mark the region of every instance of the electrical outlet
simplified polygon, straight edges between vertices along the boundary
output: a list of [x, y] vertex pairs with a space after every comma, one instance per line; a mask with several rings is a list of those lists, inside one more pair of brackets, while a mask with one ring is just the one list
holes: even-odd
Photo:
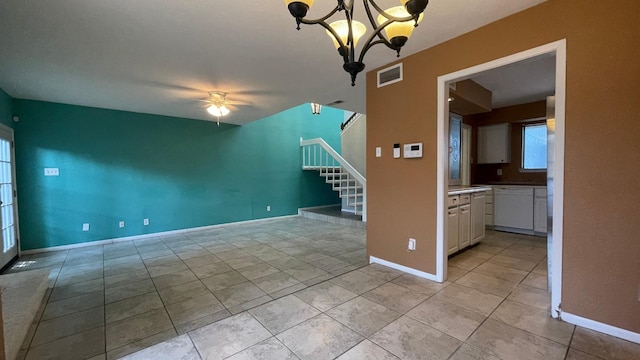
[[83, 231], [89, 231], [90, 227], [90, 224], [88, 223], [83, 223], [82, 230]]
[[416, 249], [416, 240], [413, 238], [409, 238], [408, 246], [408, 250], [411, 251], [417, 250]]
[[125, 222], [123, 221], [119, 221], [119, 226], [120, 228], [124, 228], [125, 226]]
[[497, 169], [497, 174], [498, 176], [502, 176], [502, 169]]
[[266, 208], [266, 211], [269, 212], [271, 211], [271, 206], [268, 205]]
[[143, 224], [144, 226], [148, 226], [150, 223], [149, 219], [148, 218], [144, 218], [146, 219], [143, 219]]

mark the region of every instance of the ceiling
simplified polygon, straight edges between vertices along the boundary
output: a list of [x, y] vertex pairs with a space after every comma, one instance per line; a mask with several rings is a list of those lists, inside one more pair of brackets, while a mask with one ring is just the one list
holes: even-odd
[[492, 108], [497, 108], [527, 103], [546, 99], [547, 96], [552, 96], [555, 92], [555, 63], [556, 59], [555, 55], [546, 54], [537, 57], [521, 61], [483, 72], [471, 77], [471, 79], [488, 90], [492, 91]]
[[[355, 87], [351, 87], [348, 74], [342, 70], [342, 61], [320, 26], [304, 26], [299, 33], [282, 0], [186, 1], [156, 0], [1, 0], [0, 5], [0, 87], [12, 97], [205, 120], [213, 120], [202, 107], [208, 91], [227, 91], [230, 99], [244, 102], [222, 121], [241, 125], [307, 102], [327, 103], [343, 99], [339, 107], [356, 112], [365, 112], [365, 76], [361, 73]], [[431, 0], [422, 22], [402, 52], [403, 56], [415, 53], [537, 4], [545, 0]], [[368, 70], [396, 60], [395, 52], [379, 46], [371, 49], [365, 58]], [[317, 1], [309, 14], [310, 18], [321, 17], [334, 5], [335, 1]], [[361, 1], [356, 1], [356, 18], [366, 22]], [[399, 5], [398, 0], [378, 0], [382, 8]]]

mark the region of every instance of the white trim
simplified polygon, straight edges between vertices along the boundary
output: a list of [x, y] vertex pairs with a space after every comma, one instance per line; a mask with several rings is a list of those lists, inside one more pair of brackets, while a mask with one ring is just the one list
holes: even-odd
[[438, 281], [443, 281], [446, 277], [447, 259], [444, 245], [446, 237], [446, 230], [444, 212], [444, 204], [448, 182], [447, 167], [446, 127], [448, 123], [448, 91], [447, 84], [470, 78], [477, 73], [507, 65], [523, 60], [547, 54], [556, 54], [556, 117], [554, 177], [553, 227], [552, 262], [553, 266], [552, 277], [552, 295], [551, 305], [553, 317], [557, 317], [560, 310], [562, 278], [562, 247], [563, 225], [564, 173], [564, 155], [566, 80], [566, 38], [554, 42], [485, 63], [437, 77], [438, 100], [437, 125], [437, 222], [436, 275]]
[[438, 77], [437, 88], [438, 103], [437, 114], [437, 195], [436, 199], [437, 203], [436, 243], [436, 281], [441, 283], [445, 281], [447, 277], [447, 257], [448, 253], [445, 249], [445, 240], [447, 237], [448, 230], [445, 224], [445, 191], [448, 187], [448, 142], [447, 138], [449, 119], [449, 105], [448, 98], [449, 88], [446, 83], [446, 80], [441, 80], [442, 76]]
[[13, 190], [16, 195], [11, 194], [14, 198], [13, 197], [14, 225], [14, 230], [15, 234], [16, 242], [15, 246], [17, 250], [17, 256], [20, 257], [22, 253], [20, 247], [21, 238], [20, 234], [18, 204], [17, 192], [16, 169], [15, 142], [15, 133], [14, 129], [4, 124], [0, 124], [0, 130], [7, 132], [10, 138], [10, 141], [12, 145], [10, 148], [11, 158], [11, 164], [12, 184]]
[[125, 237], [102, 240], [66, 245], [43, 248], [22, 251], [22, 254], [26, 255], [47, 252], [66, 250], [92, 246], [109, 244], [127, 241], [141, 240], [160, 236], [164, 236], [187, 233], [195, 231], [207, 230], [212, 229], [229, 226], [263, 222], [271, 220], [277, 220], [296, 217], [300, 215], [286, 215], [283, 216], [234, 222], [182, 229], [146, 234], [137, 235]]
[[301, 211], [307, 211], [317, 209], [327, 208], [331, 207], [340, 206], [342, 205], [339, 203], [336, 204], [326, 205], [310, 207], [300, 208], [298, 209], [298, 213], [299, 215]]
[[564, 212], [563, 208], [564, 200], [564, 165], [565, 143], [565, 128], [566, 90], [566, 38], [556, 42], [556, 69], [555, 120], [554, 151], [553, 184], [554, 188], [552, 224], [552, 258], [551, 291], [551, 313], [554, 318], [559, 315], [560, 309], [562, 291], [563, 253], [563, 228]]
[[341, 136], [352, 127], [354, 123], [358, 122], [362, 117], [365, 114], [360, 113], [356, 113], [356, 116], [346, 125], [344, 129], [341, 130]]
[[375, 263], [395, 269], [406, 273], [433, 281], [437, 281], [436, 276], [432, 274], [421, 271], [411, 268], [395, 263], [385, 260], [372, 256], [370, 256], [369, 264]]
[[599, 322], [568, 313], [562, 311], [561, 316], [561, 320], [571, 324], [613, 336], [629, 341], [640, 344], [640, 334]]

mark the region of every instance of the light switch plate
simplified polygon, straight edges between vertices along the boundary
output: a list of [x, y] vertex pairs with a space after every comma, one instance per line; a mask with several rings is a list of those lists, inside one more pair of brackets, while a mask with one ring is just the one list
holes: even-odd
[[120, 228], [124, 228], [125, 226], [125, 222], [123, 221], [119, 221], [119, 226]]
[[144, 226], [148, 226], [150, 223], [149, 219], [148, 218], [144, 218], [146, 219], [143, 219], [143, 224]]
[[82, 227], [82, 231], [86, 231], [85, 232], [90, 230], [90, 224], [88, 223], [84, 223]]
[[376, 147], [375, 152], [375, 156], [379, 158], [380, 157], [382, 156], [382, 152], [381, 147]]
[[59, 176], [59, 168], [44, 168], [44, 176]]

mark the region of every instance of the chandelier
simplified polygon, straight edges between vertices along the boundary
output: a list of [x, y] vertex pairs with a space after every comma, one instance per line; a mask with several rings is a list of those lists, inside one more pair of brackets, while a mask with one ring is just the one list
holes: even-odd
[[[365, 67], [363, 59], [368, 50], [375, 45], [382, 44], [395, 51], [399, 58], [401, 48], [405, 45], [413, 30], [423, 18], [423, 12], [428, 4], [428, 0], [399, 0], [402, 5], [383, 10], [372, 0], [363, 0], [365, 11], [374, 32], [369, 35], [357, 58], [355, 49], [359, 40], [366, 32], [366, 26], [362, 23], [353, 19], [354, 0], [338, 0], [336, 7], [323, 17], [313, 20], [306, 19], [307, 12], [312, 6], [315, 0], [284, 0], [291, 14], [296, 20], [298, 30], [300, 30], [300, 24], [312, 25], [317, 24], [325, 28], [327, 33], [333, 42], [344, 62], [343, 69], [351, 75], [351, 85], [354, 86], [356, 77]], [[338, 12], [344, 12], [346, 19], [327, 23], [326, 21]], [[375, 9], [379, 15], [375, 21], [370, 7]]]

